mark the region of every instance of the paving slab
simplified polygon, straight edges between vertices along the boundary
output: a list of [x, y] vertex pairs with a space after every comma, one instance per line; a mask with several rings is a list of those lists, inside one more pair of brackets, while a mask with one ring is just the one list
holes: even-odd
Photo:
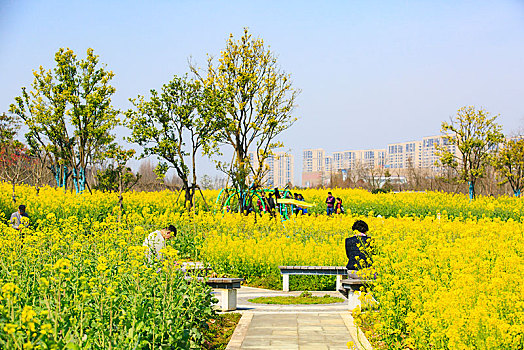
[[[340, 322], [341, 327], [334, 327], [330, 324], [322, 326], [320, 318], [318, 313], [306, 313], [284, 314], [278, 313], [266, 314], [252, 313], [250, 323], [241, 341], [236, 341], [234, 347], [230, 342], [228, 349], [296, 349], [347, 349], [346, 343], [349, 341], [354, 341], [340, 313], [335, 312], [330, 315], [334, 321]], [[300, 322], [295, 322], [293, 327], [289, 325], [289, 318], [291, 317], [296, 319], [300, 318], [308, 323], [314, 323], [319, 325], [314, 327], [302, 325]], [[285, 320], [281, 323], [287, 328], [283, 330], [279, 321], [281, 316], [285, 316]], [[269, 333], [267, 329], [273, 329]], [[242, 316], [246, 317], [247, 313]]]
[[[254, 350], [276, 349], [285, 350], [289, 349], [304, 350], [320, 350], [324, 349], [329, 350], [347, 349], [347, 342], [352, 340], [359, 350], [372, 350], [371, 346], [354, 325], [347, 305], [347, 301], [339, 292], [312, 292], [313, 295], [322, 296], [326, 294], [343, 298], [344, 302], [333, 304], [299, 305], [276, 305], [256, 304], [249, 302], [249, 299], [261, 296], [274, 296], [291, 295], [298, 296], [302, 292], [285, 292], [247, 287], [242, 287], [237, 293], [238, 300], [237, 302], [238, 310], [232, 312], [242, 312], [242, 317], [226, 349], [231, 350], [249, 349]], [[364, 339], [368, 344], [363, 343]]]

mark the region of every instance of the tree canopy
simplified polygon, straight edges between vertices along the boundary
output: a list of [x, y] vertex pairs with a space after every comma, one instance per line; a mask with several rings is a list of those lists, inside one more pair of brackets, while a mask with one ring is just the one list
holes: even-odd
[[[241, 192], [247, 189], [249, 177], [255, 186], [259, 186], [265, 174], [264, 162], [274, 149], [283, 144], [276, 141], [277, 136], [292, 125], [296, 120], [292, 113], [299, 90], [293, 88], [290, 75], [283, 72], [279, 66], [276, 57], [260, 38], [253, 38], [245, 28], [242, 37], [236, 41], [232, 34], [227, 41], [226, 48], [221, 52], [217, 63], [212, 59], [208, 60], [207, 70], [203, 73], [192, 67], [192, 71], [198, 75], [206, 85], [224, 94], [225, 113], [221, 115], [223, 128], [216, 134], [217, 140], [223, 144], [230, 145], [234, 151], [234, 160], [230, 163], [219, 163], [219, 168], [226, 172], [237, 189]], [[251, 149], [256, 155], [251, 163], [248, 154]]]
[[489, 112], [482, 109], [477, 109], [473, 106], [466, 106], [459, 109], [455, 118], [451, 118], [450, 122], [443, 122], [441, 130], [444, 134], [444, 139], [448, 145], [452, 145], [456, 146], [460, 154], [458, 156], [448, 148], [441, 146], [439, 147], [440, 157], [440, 162], [458, 171], [460, 181], [468, 181], [471, 200], [475, 197], [475, 184], [478, 179], [483, 177], [486, 170], [486, 166], [490, 164], [493, 155], [499, 143], [503, 141], [504, 137], [501, 131], [501, 126], [495, 122], [497, 116], [491, 117]]
[[29, 130], [26, 136], [28, 144], [35, 153], [45, 153], [51, 161], [51, 169], [59, 186], [66, 186], [68, 177], [72, 176], [77, 193], [82, 191], [86, 185], [85, 170], [113, 139], [111, 131], [118, 123], [117, 112], [111, 105], [111, 97], [116, 90], [109, 84], [114, 74], [99, 65], [99, 59], [90, 48], [85, 59], [78, 60], [73, 50], [60, 48], [55, 55], [56, 66], [51, 70], [45, 70], [41, 65], [38, 70], [33, 72], [34, 80], [30, 91], [23, 87], [21, 96], [15, 98], [16, 102], [10, 106], [10, 111], [23, 120]]
[[494, 159], [494, 168], [500, 173], [504, 179], [500, 184], [509, 183], [516, 197], [521, 196], [521, 192], [524, 186], [524, 137], [517, 137], [513, 139], [506, 140]]
[[196, 157], [199, 151], [210, 154], [215, 147], [214, 136], [220, 129], [220, 117], [223, 112], [220, 94], [196, 80], [176, 76], [168, 83], [163, 85], [161, 93], [151, 89], [151, 96], [149, 100], [142, 96], [131, 100], [136, 109], [127, 111], [127, 126], [133, 131], [129, 139], [143, 147], [142, 157], [151, 156], [157, 156], [161, 161], [155, 172], [163, 178], [169, 168], [173, 168], [178, 176], [182, 181], [185, 194], [186, 205], [191, 208], [195, 191], [197, 187]]

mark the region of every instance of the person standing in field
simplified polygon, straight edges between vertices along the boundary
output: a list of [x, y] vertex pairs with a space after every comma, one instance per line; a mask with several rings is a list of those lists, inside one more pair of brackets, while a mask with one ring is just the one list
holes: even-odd
[[148, 248], [146, 255], [150, 264], [154, 258], [161, 260], [163, 257], [159, 250], [166, 249], [166, 241], [177, 236], [177, 230], [175, 226], [169, 225], [168, 227], [155, 231], [148, 235], [144, 241], [143, 246]]
[[345, 239], [345, 248], [348, 261], [346, 268], [349, 270], [349, 278], [360, 278], [356, 273], [356, 271], [368, 266], [369, 260], [369, 252], [366, 251], [369, 245], [369, 236], [366, 234], [369, 230], [367, 223], [361, 220], [356, 220], [352, 227], [354, 235]]
[[342, 204], [342, 199], [338, 197], [336, 198], [335, 213], [338, 214], [343, 214], [345, 213], [344, 208]]
[[275, 202], [273, 197], [273, 193], [269, 193], [268, 200], [268, 205], [270, 209], [274, 209], [275, 207]]
[[330, 216], [334, 213], [335, 197], [333, 197], [331, 192], [328, 192], [328, 196], [326, 200], [327, 208], [327, 215]]
[[[302, 214], [304, 215], [308, 213], [307, 208], [308, 207], [301, 207]], [[299, 199], [297, 200], [305, 202], [305, 200], [302, 194], [299, 194]]]
[[27, 225], [29, 218], [26, 212], [26, 206], [24, 205], [20, 205], [17, 211], [11, 214], [10, 221], [11, 225], [13, 229], [20, 230], [20, 225], [23, 224]]
[[[297, 206], [295, 206], [294, 209], [294, 214], [297, 215], [300, 213], [301, 213], [302, 209], [301, 207]], [[298, 201], [299, 199], [299, 194], [297, 193], [292, 194], [294, 195], [294, 199]]]

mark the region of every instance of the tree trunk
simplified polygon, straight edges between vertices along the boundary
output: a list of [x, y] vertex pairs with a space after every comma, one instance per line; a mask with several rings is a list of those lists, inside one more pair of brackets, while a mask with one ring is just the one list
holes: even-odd
[[123, 198], [122, 189], [122, 177], [120, 173], [119, 174], [119, 207], [118, 222], [121, 222], [121, 219], [123, 211]]
[[187, 183], [184, 184], [185, 190], [184, 188], [185, 194], [185, 205], [186, 209], [188, 212], [191, 211], [191, 210], [193, 206], [193, 197], [191, 191], [191, 187], [190, 189]]
[[13, 204], [16, 204], [16, 200], [15, 187], [15, 181], [12, 181], [12, 196]]
[[76, 169], [77, 168], [73, 168], [72, 173], [73, 173], [73, 177], [72, 178], [74, 187], [77, 194], [80, 192], [79, 187], [79, 175]]
[[199, 186], [198, 189], [200, 193], [206, 207], [206, 210], [209, 210], [209, 206], [208, 206], [204, 196]]

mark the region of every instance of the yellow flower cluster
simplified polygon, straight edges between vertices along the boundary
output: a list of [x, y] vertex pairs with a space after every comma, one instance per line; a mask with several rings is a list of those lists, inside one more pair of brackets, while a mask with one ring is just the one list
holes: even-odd
[[[46, 217], [23, 229], [23, 236], [5, 223], [0, 223], [0, 349], [60, 349], [66, 347], [88, 349], [102, 349], [157, 348], [170, 344], [184, 348], [196, 347], [202, 343], [202, 334], [207, 318], [211, 316], [212, 297], [207, 287], [198, 283], [189, 283], [184, 278], [183, 272], [176, 268], [177, 252], [172, 246], [166, 249], [163, 261], [148, 263], [142, 243], [148, 232], [141, 230], [135, 230], [139, 235], [125, 227], [134, 223], [118, 223], [115, 216], [108, 215], [100, 221], [89, 218], [80, 219], [75, 216], [64, 218], [49, 212]], [[31, 204], [37, 207], [55, 199], [47, 197], [39, 197]]]
[[378, 300], [378, 312], [358, 313], [358, 320], [373, 323], [376, 331], [389, 348], [482, 349], [522, 349], [524, 344], [524, 251], [524, 224], [516, 221], [484, 218], [478, 220], [441, 217], [416, 218], [407, 216], [390, 218], [340, 216], [333, 218], [322, 216], [299, 216], [286, 221], [270, 220], [268, 215], [257, 219], [231, 213], [219, 218], [203, 214], [194, 217], [194, 226], [210, 226], [200, 249], [201, 257], [219, 271], [245, 277], [278, 275], [278, 265], [346, 265], [344, 238], [351, 234], [351, 226], [356, 219], [364, 219], [370, 225], [370, 233], [374, 240], [374, 263], [370, 278], [376, 278], [370, 294], [363, 294], [364, 298]]
[[[517, 221], [524, 221], [524, 202], [519, 198], [502, 196], [497, 198], [480, 196], [472, 202], [466, 195], [437, 192], [409, 192], [374, 194], [361, 189], [330, 189], [334, 196], [341, 198], [346, 212], [358, 215], [367, 215], [371, 212], [384, 217], [397, 216], [441, 216], [465, 218], [499, 217], [504, 220], [511, 218]], [[27, 204], [32, 221], [45, 218], [49, 214], [61, 219], [76, 216], [81, 221], [96, 222], [106, 217], [109, 212], [117, 216], [118, 208], [118, 193], [87, 192], [77, 195], [73, 192], [47, 187], [41, 188], [38, 193], [34, 188], [27, 186], [18, 186], [16, 191], [19, 202]], [[166, 190], [161, 192], [132, 192], [124, 194], [124, 206], [128, 214], [134, 214], [132, 221], [137, 220], [148, 229], [157, 225], [159, 219], [167, 220], [174, 214], [185, 211], [184, 194]], [[196, 212], [209, 211], [215, 213], [222, 213], [224, 209], [225, 191], [217, 202], [220, 191], [214, 190], [205, 190], [203, 199], [197, 192], [194, 199]], [[308, 209], [309, 213], [324, 214], [327, 190], [321, 189], [296, 190], [303, 195], [306, 202], [317, 204], [313, 207]], [[15, 209], [10, 196], [11, 185], [0, 182], [0, 204], [0, 208], [4, 208], [5, 216]]]

